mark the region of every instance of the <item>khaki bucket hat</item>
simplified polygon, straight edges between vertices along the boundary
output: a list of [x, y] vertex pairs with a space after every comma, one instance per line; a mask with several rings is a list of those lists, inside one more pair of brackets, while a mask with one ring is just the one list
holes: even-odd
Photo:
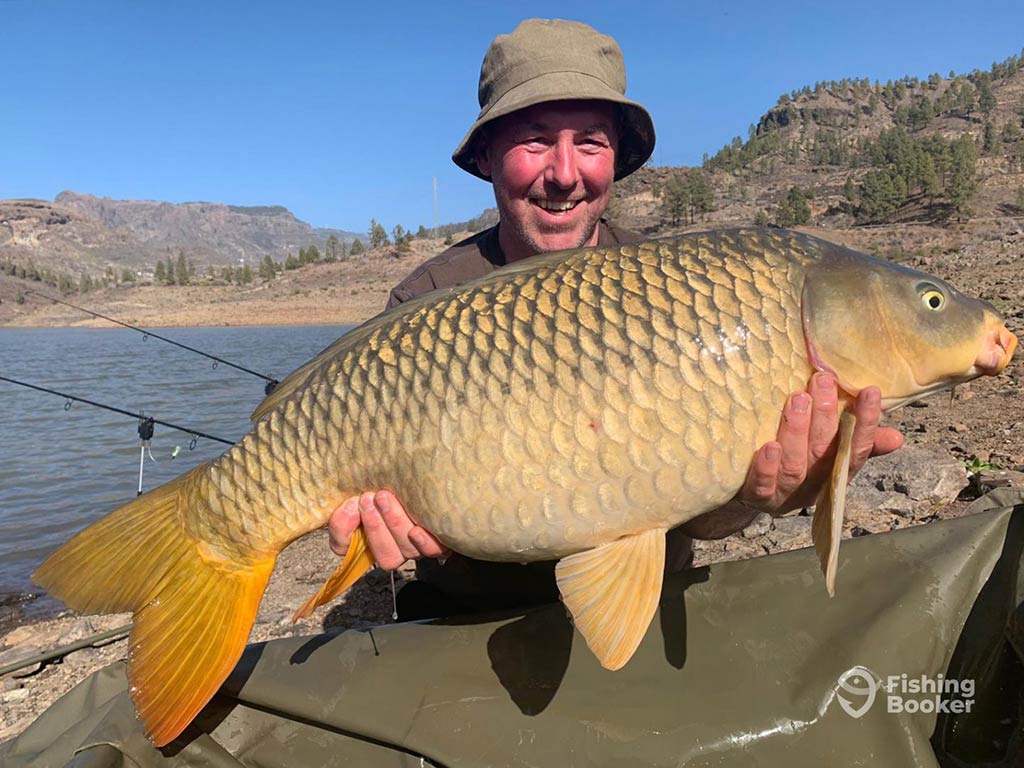
[[616, 160], [615, 180], [627, 176], [646, 162], [655, 147], [655, 133], [650, 115], [640, 104], [625, 97], [626, 77], [622, 52], [615, 40], [582, 23], [562, 20], [528, 19], [519, 24], [512, 33], [496, 37], [485, 55], [480, 73], [478, 96], [481, 109], [477, 119], [453, 154], [452, 159], [462, 169], [482, 179], [491, 180], [478, 169], [476, 162], [476, 143], [481, 127], [498, 118], [537, 104], [561, 100], [591, 99], [607, 101], [617, 104], [621, 117], [621, 133]]

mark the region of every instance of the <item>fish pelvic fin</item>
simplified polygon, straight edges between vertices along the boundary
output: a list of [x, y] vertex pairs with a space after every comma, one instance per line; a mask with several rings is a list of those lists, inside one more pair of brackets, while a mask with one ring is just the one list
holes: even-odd
[[828, 479], [818, 496], [812, 523], [812, 538], [826, 581], [826, 588], [830, 596], [834, 596], [839, 552], [844, 516], [853, 432], [857, 419], [850, 411], [845, 411], [840, 415], [839, 440], [835, 460]]
[[603, 667], [612, 670], [618, 670], [630, 659], [646, 633], [660, 599], [665, 559], [665, 529], [655, 529], [621, 538], [614, 542], [563, 558], [556, 566], [556, 580], [564, 603], [572, 615], [575, 625]]
[[159, 747], [171, 742], [207, 703], [236, 664], [244, 648], [277, 554], [244, 562], [233, 561], [187, 533], [181, 523], [194, 485], [192, 480], [207, 469], [202, 464], [182, 476], [130, 502], [83, 531], [49, 557], [33, 574], [35, 582], [76, 610], [88, 613], [134, 611], [128, 662], [129, 691], [149, 738]]
[[360, 526], [353, 533], [345, 556], [341, 564], [322, 586], [319, 591], [305, 602], [293, 615], [293, 622], [310, 616], [315, 609], [329, 602], [350, 587], [375, 564], [368, 550], [366, 538], [363, 530]]

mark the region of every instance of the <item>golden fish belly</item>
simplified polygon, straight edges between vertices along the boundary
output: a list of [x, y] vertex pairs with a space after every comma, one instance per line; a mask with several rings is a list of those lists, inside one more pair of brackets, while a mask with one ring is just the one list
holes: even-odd
[[276, 468], [270, 474], [302, 492], [303, 510], [287, 522], [294, 536], [323, 524], [330, 511], [317, 502], [368, 489], [392, 488], [413, 516], [456, 551], [479, 558], [523, 561], [554, 558], [652, 527], [673, 527], [726, 501], [740, 488], [756, 446], [773, 437], [786, 396], [805, 385], [810, 374], [800, 321], [800, 285], [808, 257], [763, 233], [756, 244], [726, 233], [635, 246], [590, 250], [538, 261], [384, 316], [346, 345], [344, 338], [310, 365], [295, 390], [253, 433], [281, 431], [281, 436], [250, 447]]

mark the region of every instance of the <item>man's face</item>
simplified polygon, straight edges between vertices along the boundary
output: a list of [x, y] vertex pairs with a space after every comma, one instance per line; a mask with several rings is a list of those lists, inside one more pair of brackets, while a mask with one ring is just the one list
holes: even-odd
[[614, 105], [599, 101], [561, 101], [541, 104], [515, 112], [495, 121], [484, 144], [477, 156], [477, 164], [482, 172], [491, 176], [500, 217], [500, 241], [507, 260], [512, 261], [535, 254], [597, 244], [597, 222], [608, 205], [614, 176], [618, 132]]

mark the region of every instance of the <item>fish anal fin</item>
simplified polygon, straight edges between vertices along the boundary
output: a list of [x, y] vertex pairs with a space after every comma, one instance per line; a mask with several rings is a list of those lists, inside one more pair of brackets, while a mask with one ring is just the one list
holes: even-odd
[[327, 603], [346, 590], [374, 565], [373, 557], [368, 551], [366, 539], [362, 528], [357, 528], [352, 535], [347, 552], [341, 564], [322, 586], [319, 591], [304, 603], [293, 615], [293, 622], [307, 617], [317, 608]]
[[603, 667], [612, 670], [619, 669], [630, 659], [646, 633], [660, 599], [664, 568], [666, 529], [655, 529], [621, 538], [614, 542], [563, 558], [556, 566], [556, 580], [564, 603], [572, 615], [575, 625]]
[[818, 496], [812, 523], [812, 538], [826, 581], [826, 587], [830, 596], [834, 596], [839, 550], [842, 533], [853, 433], [857, 418], [850, 411], [844, 411], [840, 418], [838, 446], [834, 463], [827, 481]]

